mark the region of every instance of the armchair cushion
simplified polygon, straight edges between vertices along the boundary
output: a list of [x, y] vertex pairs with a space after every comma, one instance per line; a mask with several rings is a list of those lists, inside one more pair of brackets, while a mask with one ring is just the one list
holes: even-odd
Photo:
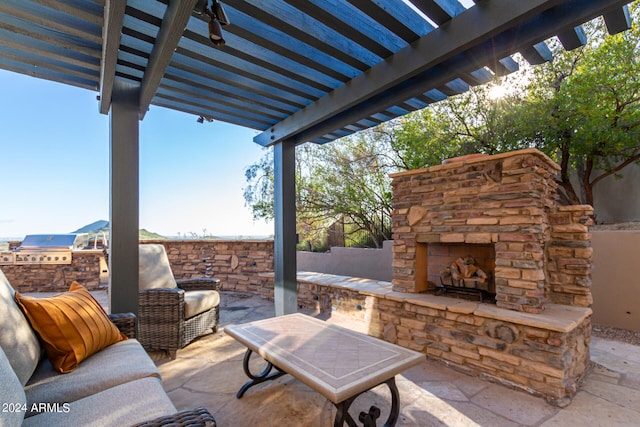
[[56, 370], [61, 373], [67, 373], [73, 371], [81, 361], [108, 346], [126, 338], [111, 321], [102, 307], [81, 284], [73, 282], [70, 287], [69, 291], [49, 298], [39, 298], [22, 296], [16, 291], [15, 296], [17, 301], [30, 321], [31, 325], [38, 333], [42, 341], [48, 358]]
[[139, 246], [139, 290], [162, 288], [176, 288], [177, 284], [174, 278], [164, 246], [160, 244], [144, 244]]
[[185, 320], [204, 312], [218, 306], [220, 302], [220, 294], [216, 291], [208, 291], [193, 291], [185, 292], [184, 296], [185, 312]]
[[22, 385], [25, 385], [34, 371], [42, 355], [42, 350], [37, 337], [26, 318], [18, 306], [14, 298], [15, 292], [3, 272], [0, 269], [0, 332], [0, 345]]

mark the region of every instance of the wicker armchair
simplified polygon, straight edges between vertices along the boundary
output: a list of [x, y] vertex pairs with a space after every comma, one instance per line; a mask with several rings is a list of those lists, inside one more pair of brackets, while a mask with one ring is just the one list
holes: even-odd
[[138, 339], [146, 350], [153, 351], [159, 350], [168, 352], [171, 357], [175, 358], [177, 350], [185, 346], [198, 337], [216, 331], [219, 319], [219, 279], [211, 278], [188, 279], [176, 281], [173, 275], [164, 246], [159, 244], [144, 244], [139, 246], [139, 284]]

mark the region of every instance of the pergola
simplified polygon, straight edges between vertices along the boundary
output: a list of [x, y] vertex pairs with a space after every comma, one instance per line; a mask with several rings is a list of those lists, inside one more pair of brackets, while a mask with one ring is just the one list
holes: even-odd
[[517, 69], [511, 55], [519, 52], [530, 64], [540, 64], [553, 58], [545, 41], [556, 35], [565, 49], [575, 49], [587, 41], [581, 24], [601, 15], [611, 35], [631, 27], [626, 0], [221, 0], [230, 24], [222, 26], [223, 46], [214, 46], [209, 38], [209, 14], [203, 12], [203, 0], [1, 0], [0, 5], [0, 68], [97, 91], [97, 111], [110, 115], [110, 289], [111, 307], [113, 312], [137, 312], [139, 184], [139, 123], [152, 105], [194, 114], [202, 121], [219, 120], [262, 131], [253, 140], [263, 146], [274, 146], [275, 170], [275, 294], [276, 314], [296, 312], [296, 234], [294, 146], [306, 142], [325, 143], [398, 117]]

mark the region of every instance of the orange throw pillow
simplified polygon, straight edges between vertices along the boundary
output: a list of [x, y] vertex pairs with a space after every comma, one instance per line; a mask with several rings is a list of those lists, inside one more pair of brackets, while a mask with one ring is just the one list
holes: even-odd
[[21, 295], [15, 291], [15, 298], [28, 318], [31, 325], [41, 338], [47, 356], [55, 369], [61, 373], [67, 373], [73, 371], [80, 362], [93, 354], [114, 343], [128, 338], [118, 330], [101, 306], [84, 287], [76, 282], [72, 282], [68, 292], [45, 298], [38, 298]]

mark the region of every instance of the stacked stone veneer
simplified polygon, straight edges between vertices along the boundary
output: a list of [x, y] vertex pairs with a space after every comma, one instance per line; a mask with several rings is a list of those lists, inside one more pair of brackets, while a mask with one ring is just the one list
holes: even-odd
[[550, 403], [559, 406], [568, 406], [589, 365], [589, 345], [591, 338], [591, 309], [550, 303], [543, 314], [532, 314], [505, 309], [492, 305], [424, 293], [409, 293], [393, 291], [391, 283], [309, 272], [298, 273], [298, 298], [301, 306], [338, 312], [366, 322], [368, 334], [426, 354], [430, 358], [466, 373], [493, 381], [543, 397]]
[[104, 253], [100, 250], [73, 251], [71, 264], [23, 264], [0, 265], [0, 268], [14, 288], [20, 292], [56, 292], [67, 291], [70, 284], [74, 281], [81, 283], [90, 290], [94, 290], [100, 288], [100, 272], [104, 265]]
[[175, 277], [177, 279], [204, 277], [215, 277], [221, 279], [221, 286], [223, 290], [247, 291], [269, 297], [273, 297], [274, 245], [274, 240], [150, 240], [142, 243], [155, 243], [164, 245]]
[[493, 244], [495, 249], [495, 269], [493, 273], [498, 307], [529, 313], [542, 313], [546, 300], [569, 305], [587, 306], [591, 305], [590, 274], [591, 249], [588, 228], [591, 222], [592, 208], [588, 206], [560, 207], [557, 203], [557, 184], [555, 180], [560, 167], [538, 150], [530, 149], [497, 155], [468, 158], [429, 168], [405, 172], [392, 175], [394, 200], [393, 225], [394, 234], [393, 281], [394, 290], [402, 292], [422, 292], [435, 287], [429, 280], [428, 244]]
[[[197, 277], [216, 277], [221, 279], [222, 290], [248, 291], [270, 297], [273, 295], [273, 272], [274, 260], [272, 240], [148, 240], [140, 243], [158, 243], [165, 246], [174, 276], [178, 279]], [[18, 265], [1, 265], [0, 267], [14, 288], [21, 292], [60, 292], [68, 290], [69, 285], [74, 281], [81, 283], [91, 290], [106, 286], [106, 282], [100, 283], [101, 268], [107, 268], [103, 250], [84, 250], [72, 252], [72, 263], [68, 265], [38, 264]], [[20, 246], [17, 241], [12, 247]]]
[[547, 260], [546, 269], [546, 294], [551, 302], [567, 305], [589, 307], [593, 302], [591, 291], [591, 265], [593, 252], [589, 230], [593, 215], [593, 208], [589, 206], [569, 206], [559, 207], [549, 214], [551, 240], [546, 251]]

